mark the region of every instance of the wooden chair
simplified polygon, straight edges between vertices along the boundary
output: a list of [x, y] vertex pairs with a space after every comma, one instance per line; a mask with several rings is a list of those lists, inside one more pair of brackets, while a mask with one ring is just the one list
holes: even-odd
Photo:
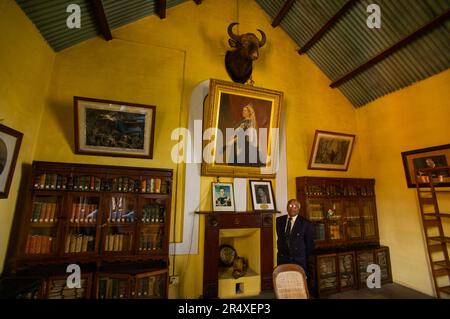
[[273, 283], [275, 295], [276, 299], [309, 299], [309, 295], [306, 278], [305, 272], [303, 268], [296, 264], [283, 264], [278, 266], [274, 269], [273, 276]]

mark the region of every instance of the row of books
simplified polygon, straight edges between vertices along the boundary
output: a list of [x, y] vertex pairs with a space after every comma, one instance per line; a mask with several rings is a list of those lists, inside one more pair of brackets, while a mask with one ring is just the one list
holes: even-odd
[[136, 295], [141, 298], [146, 298], [159, 297], [163, 295], [164, 289], [163, 285], [164, 283], [164, 277], [162, 276], [148, 276], [150, 277], [145, 277], [138, 280]]
[[87, 284], [87, 280], [83, 278], [80, 280], [81, 288], [71, 288], [67, 287], [67, 283], [66, 279], [55, 280], [50, 284], [48, 298], [51, 299], [81, 299], [86, 298]]
[[355, 186], [349, 185], [344, 186], [334, 185], [304, 185], [304, 195], [317, 195], [340, 196], [374, 196], [374, 191], [372, 186], [362, 185]]
[[73, 233], [66, 237], [65, 248], [65, 253], [81, 253], [90, 251], [94, 251], [95, 247], [95, 237], [91, 235], [81, 234], [77, 234]]
[[364, 223], [365, 235], [368, 236], [374, 236], [375, 234], [375, 226], [374, 222], [370, 221]]
[[34, 177], [34, 181], [33, 185], [34, 189], [55, 190], [91, 191], [131, 192], [139, 193], [166, 193], [169, 191], [167, 183], [158, 178], [154, 178], [146, 177], [147, 178], [134, 179], [127, 177], [122, 177], [106, 179], [106, 178], [103, 179], [96, 176], [65, 176], [57, 174], [39, 174]]
[[163, 235], [161, 231], [157, 233], [144, 234], [146, 233], [141, 233], [139, 243], [138, 249], [141, 251], [145, 251], [156, 250], [162, 249], [163, 243]]
[[101, 191], [101, 180], [99, 177], [91, 176], [69, 176], [69, 177], [57, 174], [39, 174], [34, 177], [34, 185], [33, 185], [35, 189], [56, 190], [67, 190], [90, 191]]
[[34, 202], [33, 205], [32, 215], [30, 221], [36, 223], [41, 223], [56, 222], [57, 220], [57, 203], [45, 202]]
[[29, 234], [27, 238], [27, 241], [25, 249], [25, 253], [28, 254], [48, 254], [52, 252], [52, 249], [53, 237], [45, 235], [33, 235]]
[[73, 202], [72, 207], [70, 222], [73, 223], [81, 223], [85, 222], [96, 223], [98, 212], [98, 205], [96, 204], [78, 203], [74, 203]]
[[133, 223], [135, 219], [135, 215], [134, 211], [129, 211], [122, 209], [115, 211], [111, 210], [109, 214], [108, 221], [108, 222], [115, 223], [113, 222], [120, 223], [118, 222], [127, 223]]
[[127, 294], [128, 280], [119, 279], [105, 278], [100, 278], [98, 285], [99, 285], [98, 290], [98, 299], [117, 299], [128, 298]]
[[105, 245], [104, 247], [105, 251], [131, 251], [132, 249], [132, 241], [133, 237], [132, 233], [126, 233], [124, 234], [110, 234], [105, 236]]
[[315, 240], [325, 240], [325, 225], [323, 224], [315, 224]]
[[165, 217], [165, 207], [158, 204], [151, 204], [143, 207], [142, 212], [142, 222], [151, 223], [164, 223]]

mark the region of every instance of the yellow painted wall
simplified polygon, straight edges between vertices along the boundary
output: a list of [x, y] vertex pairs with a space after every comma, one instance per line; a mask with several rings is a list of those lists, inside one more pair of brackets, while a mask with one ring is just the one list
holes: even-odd
[[[179, 126], [186, 127], [190, 95], [197, 84], [209, 78], [228, 79], [223, 63], [225, 53], [228, 48], [226, 29], [230, 22], [240, 21], [240, 32], [255, 32], [258, 27], [266, 32], [268, 41], [254, 65], [253, 77], [257, 86], [283, 91], [285, 95], [284, 109], [287, 129], [288, 185], [289, 197], [295, 197], [295, 177], [304, 175], [353, 177], [358, 176], [376, 177], [381, 240], [391, 247], [394, 280], [425, 292], [431, 290], [422, 240], [415, 238], [420, 227], [414, 191], [406, 189], [400, 157], [401, 151], [445, 143], [448, 131], [444, 124], [449, 114], [444, 102], [449, 98], [443, 87], [450, 81], [448, 72], [381, 99], [356, 111], [338, 90], [329, 89], [329, 79], [305, 56], [298, 56], [298, 46], [279, 28], [272, 28], [270, 19], [253, 0], [204, 1], [200, 7], [189, 1], [167, 11], [167, 19], [162, 20], [154, 15], [112, 31], [114, 40], [107, 42], [99, 37], [74, 46], [56, 54], [47, 101], [40, 125], [36, 115], [43, 109], [46, 88], [52, 67], [54, 55], [30, 23], [11, 0], [0, 0], [0, 29], [7, 27], [27, 34], [0, 34], [0, 44], [12, 49], [0, 52], [0, 66], [5, 65], [9, 77], [18, 76], [4, 91], [10, 95], [5, 113], [1, 99], [0, 118], [5, 118], [4, 123], [26, 132], [25, 148], [35, 150], [19, 161], [41, 160], [149, 167], [163, 167], [175, 169], [177, 184], [174, 203], [177, 222], [175, 237], [172, 232], [171, 241], [182, 239], [182, 211], [184, 187], [184, 167], [175, 165], [170, 159], [170, 151], [175, 142], [170, 140], [171, 130]], [[154, 160], [74, 155], [73, 112], [72, 99], [73, 95], [157, 105]], [[356, 133], [357, 137], [348, 172], [307, 171], [307, 167], [315, 129], [352, 133]], [[200, 217], [199, 254], [171, 257], [171, 264], [180, 278], [179, 289], [171, 289], [171, 297], [198, 298], [202, 292], [204, 226]], [[9, 201], [0, 201], [1, 209], [9, 213], [1, 215], [1, 237], [10, 226], [19, 182], [16, 175]], [[202, 179], [202, 210], [211, 210], [210, 188], [213, 178], [206, 177]], [[416, 131], [417, 122], [424, 127], [423, 132], [434, 132], [431, 137]], [[0, 246], [0, 253], [5, 254], [6, 244], [2, 239]], [[434, 110], [435, 115], [425, 116], [422, 107], [429, 111]], [[31, 59], [25, 54], [29, 52], [35, 53]]]
[[364, 107], [357, 110], [358, 131], [360, 138], [360, 144], [364, 146], [362, 156], [362, 172], [364, 176], [375, 178], [379, 227], [381, 242], [390, 247], [392, 268], [394, 281], [404, 285], [431, 295], [433, 294], [432, 280], [428, 266], [428, 258], [420, 219], [419, 208], [415, 189], [408, 189], [402, 163], [401, 152], [450, 143], [450, 128], [449, 124], [450, 114], [450, 69], [426, 80], [377, 100]]
[[0, 274], [3, 270], [4, 262], [19, 191], [22, 174], [22, 164], [28, 164], [32, 161], [35, 148], [40, 121], [46, 100], [53, 62], [55, 55], [51, 49], [30, 21], [13, 0], [0, 0], [0, 117], [0, 123], [23, 133], [24, 135], [8, 199], [0, 199]]

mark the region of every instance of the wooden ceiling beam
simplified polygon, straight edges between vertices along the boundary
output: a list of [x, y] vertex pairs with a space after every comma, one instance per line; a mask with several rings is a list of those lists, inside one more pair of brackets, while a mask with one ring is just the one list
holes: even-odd
[[425, 33], [430, 31], [441, 24], [447, 19], [450, 18], [450, 10], [448, 10], [442, 14], [421, 27], [409, 35], [399, 41], [390, 47], [386, 49], [369, 60], [361, 65], [330, 84], [330, 88], [335, 88], [376, 64], [398, 50], [417, 39]]
[[166, 8], [167, 8], [166, 4], [166, 0], [157, 0], [156, 3], [156, 12], [160, 19], [165, 19], [166, 17]]
[[101, 0], [92, 0], [94, 15], [101, 33], [106, 41], [112, 40], [112, 35], [108, 23], [104, 9], [103, 4]]
[[272, 27], [276, 27], [280, 24], [282, 20], [289, 11], [295, 2], [297, 0], [287, 0], [277, 15], [274, 19], [272, 23]]
[[298, 50], [299, 54], [303, 54], [307, 52], [314, 44], [322, 38], [324, 34], [332, 28], [335, 23], [339, 21], [339, 20], [358, 0], [348, 0], [334, 16], [324, 24], [320, 30], [302, 47]]

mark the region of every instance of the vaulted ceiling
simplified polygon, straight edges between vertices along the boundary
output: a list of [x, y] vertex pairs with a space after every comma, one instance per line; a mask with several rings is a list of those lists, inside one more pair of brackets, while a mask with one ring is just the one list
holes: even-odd
[[[307, 54], [328, 77], [332, 88], [338, 88], [355, 107], [360, 107], [380, 97], [450, 68], [450, 0], [255, 0], [272, 19], [272, 27], [281, 27], [299, 46], [299, 54]], [[101, 35], [107, 40], [112, 39], [111, 30], [156, 13], [161, 18], [166, 18], [166, 9], [189, 0], [53, 0], [49, 1], [33, 0], [16, 0], [54, 50], [59, 51], [85, 40]], [[66, 9], [69, 4], [78, 4], [87, 15], [83, 15], [83, 27], [74, 31], [66, 27], [67, 14]], [[378, 4], [381, 10], [381, 28], [369, 28], [366, 23], [369, 14], [366, 7], [374, 3]], [[196, 4], [201, 4], [202, 0], [194, 0]]]

